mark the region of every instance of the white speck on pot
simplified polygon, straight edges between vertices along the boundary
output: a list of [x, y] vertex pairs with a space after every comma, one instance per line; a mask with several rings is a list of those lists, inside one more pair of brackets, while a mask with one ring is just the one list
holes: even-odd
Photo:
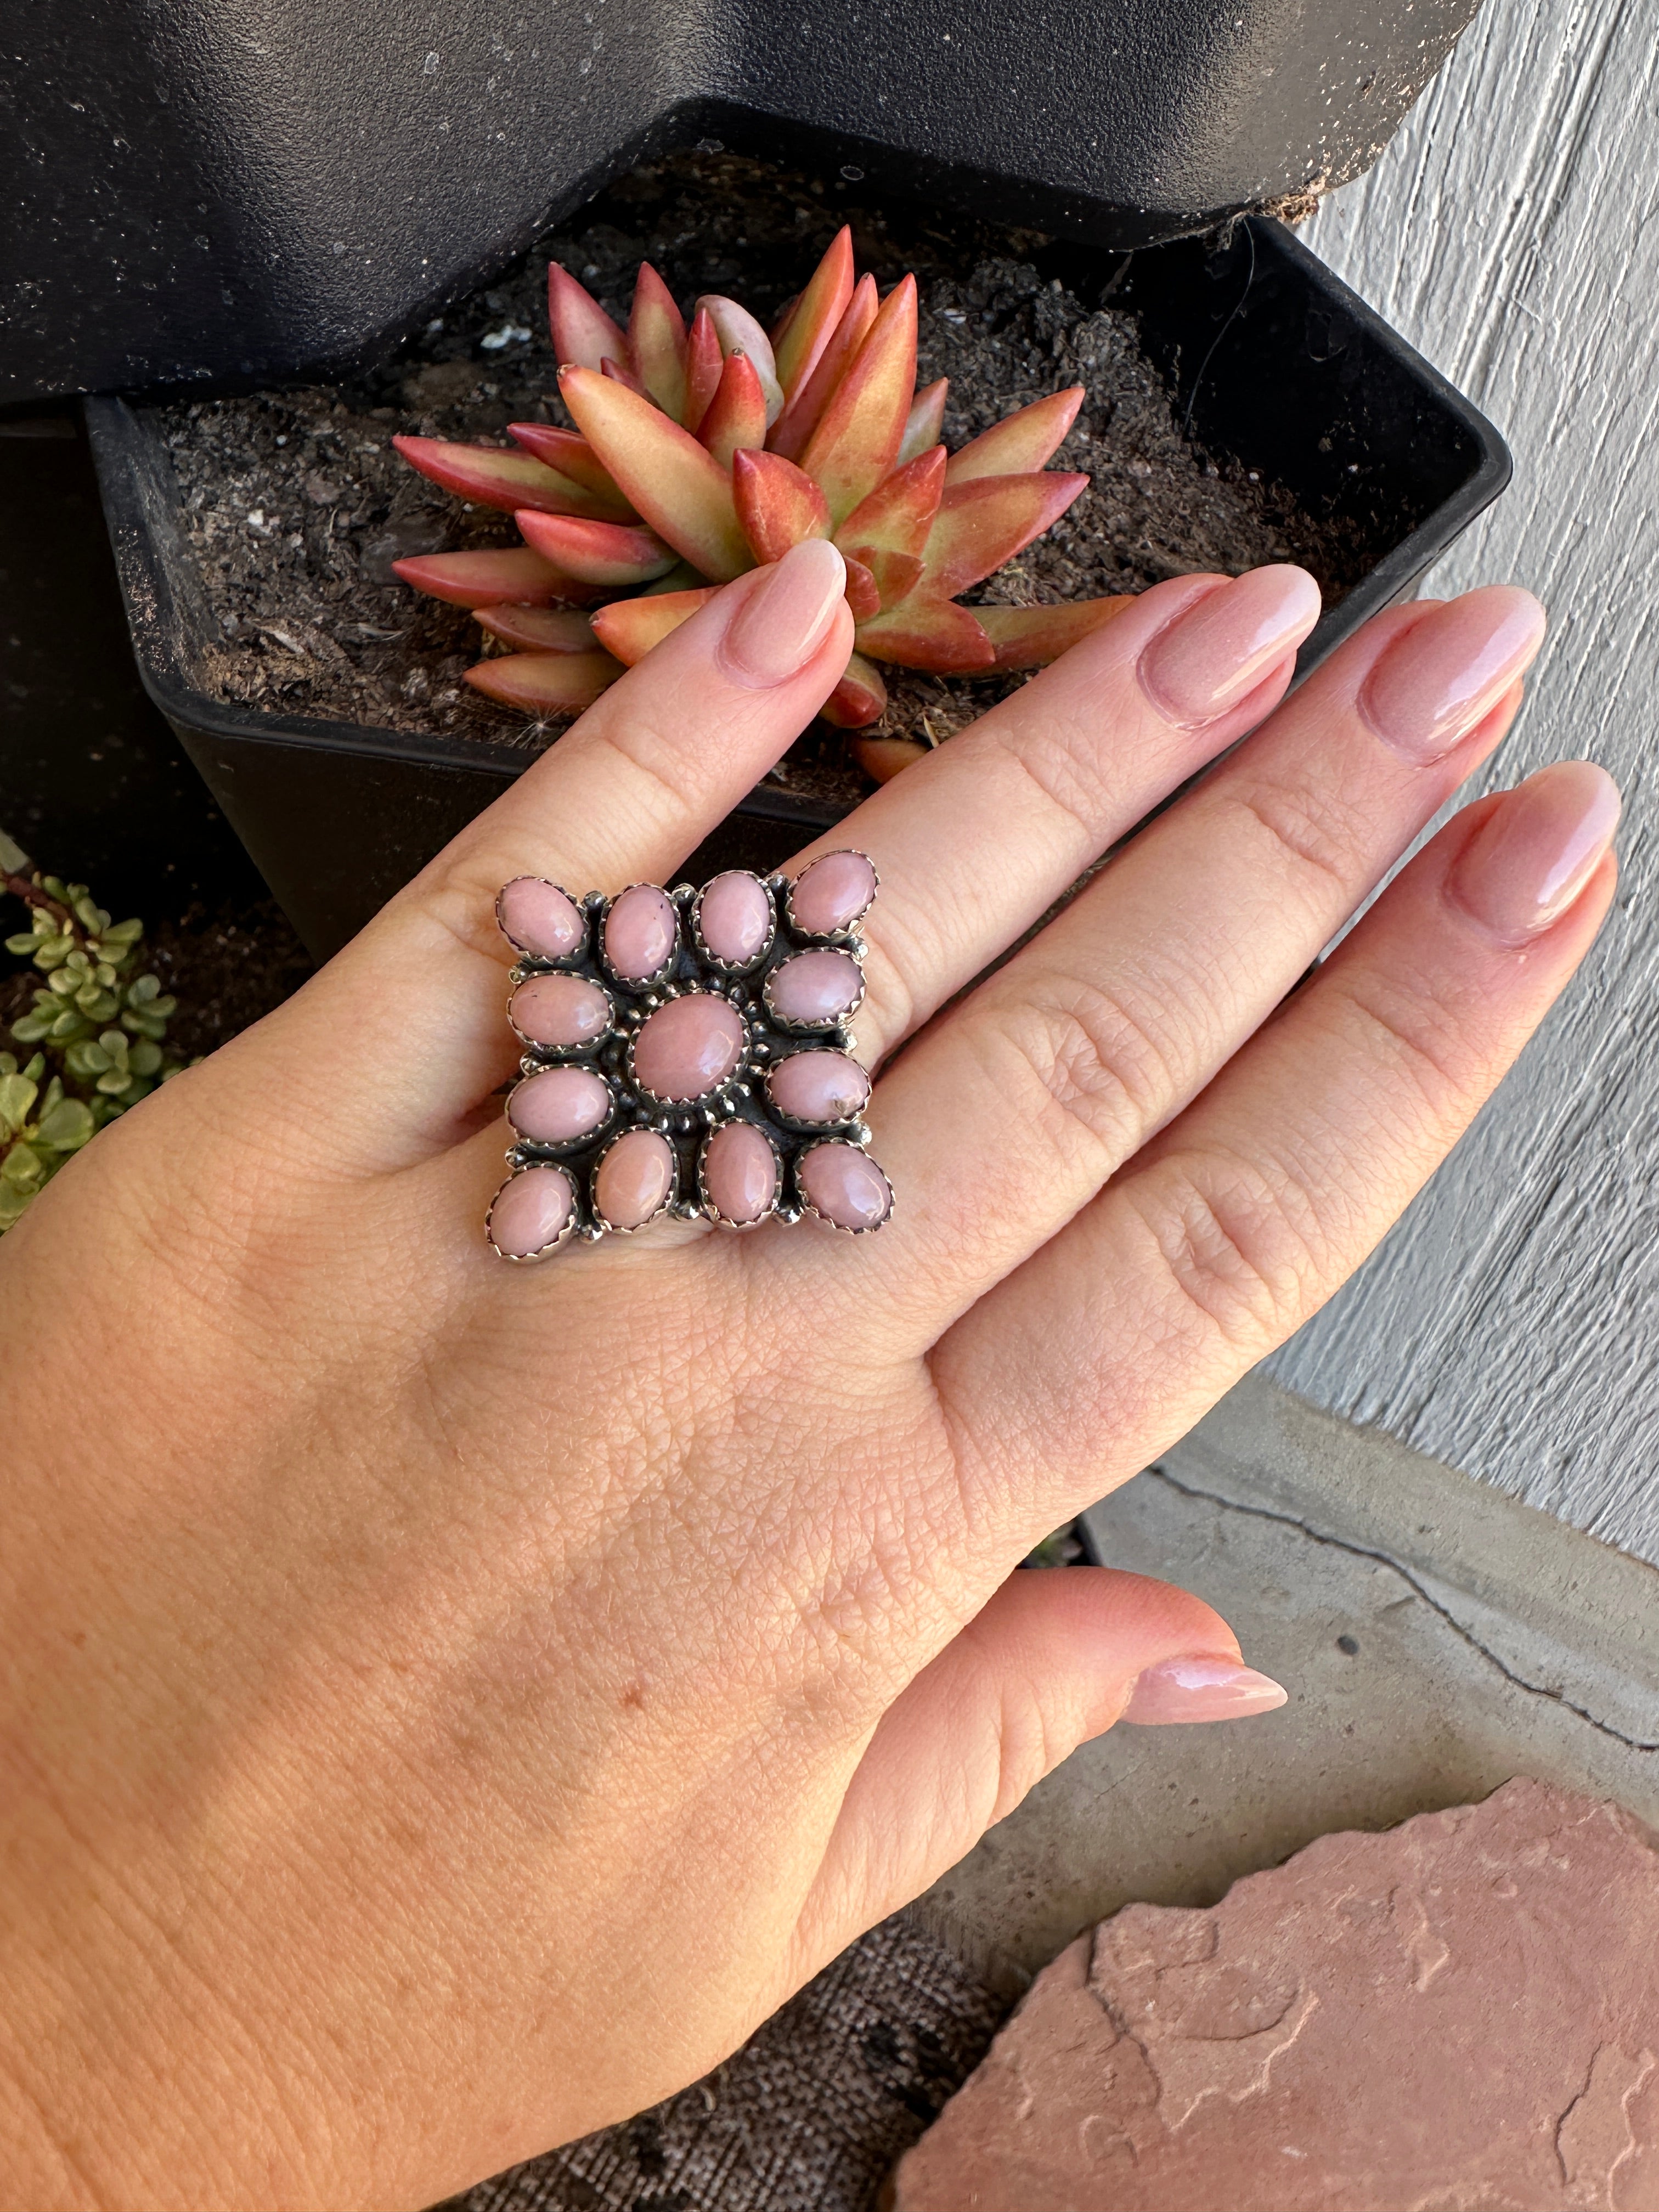
[[499, 328], [484, 333], [479, 339], [480, 349], [487, 352], [499, 352], [510, 344], [528, 343], [533, 334], [528, 327], [508, 321]]

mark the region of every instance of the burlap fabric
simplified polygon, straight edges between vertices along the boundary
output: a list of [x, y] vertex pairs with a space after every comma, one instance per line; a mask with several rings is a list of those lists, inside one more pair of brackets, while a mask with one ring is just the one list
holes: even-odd
[[889, 2170], [981, 2059], [1006, 2009], [931, 1936], [900, 1914], [857, 1942], [757, 2032], [744, 2048], [704, 2081], [633, 2120], [511, 2169], [457, 2198], [439, 2212], [871, 2212]]

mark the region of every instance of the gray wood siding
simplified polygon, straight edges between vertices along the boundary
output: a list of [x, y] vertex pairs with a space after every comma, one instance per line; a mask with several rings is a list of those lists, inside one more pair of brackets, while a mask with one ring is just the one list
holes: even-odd
[[1651, 1561], [1659, 1562], [1659, 1083], [1654, 760], [1659, 660], [1656, 313], [1659, 313], [1659, 10], [1560, 0], [1489, 0], [1459, 52], [1370, 176], [1329, 199], [1305, 233], [1315, 250], [1492, 416], [1514, 446], [1516, 481], [1495, 511], [1455, 549], [1425, 588], [1442, 596], [1485, 580], [1524, 581], [1547, 602], [1554, 623], [1528, 708], [1486, 783], [1508, 783], [1557, 756], [1595, 757], [1618, 775], [1627, 796], [1620, 905], [1580, 981], [1460, 1150], [1388, 1243], [1341, 1296], [1271, 1364], [1275, 1378], [1310, 1401], [1476, 1475]]

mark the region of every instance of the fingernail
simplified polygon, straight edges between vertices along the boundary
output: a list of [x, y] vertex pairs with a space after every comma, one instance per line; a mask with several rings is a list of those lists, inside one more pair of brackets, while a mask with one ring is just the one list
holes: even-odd
[[1278, 1682], [1237, 1661], [1218, 1656], [1200, 1654], [1171, 1657], [1143, 1672], [1136, 1680], [1121, 1719], [1134, 1725], [1155, 1725], [1208, 1722], [1249, 1716], [1277, 1708], [1287, 1702], [1287, 1692]]
[[1436, 609], [1382, 653], [1359, 689], [1358, 707], [1364, 720], [1387, 745], [1413, 764], [1427, 765], [1441, 758], [1487, 714], [1535, 656], [1545, 635], [1546, 612], [1531, 593], [1512, 586], [1477, 588]]
[[1577, 899], [1612, 843], [1622, 807], [1619, 788], [1604, 769], [1587, 761], [1557, 763], [1531, 776], [1507, 794], [1464, 848], [1449, 878], [1449, 890], [1460, 904], [1504, 944], [1518, 946], [1559, 920]]
[[808, 539], [795, 545], [771, 569], [748, 598], [728, 629], [720, 649], [720, 659], [739, 682], [758, 688], [776, 685], [799, 671], [823, 641], [845, 589], [846, 568], [840, 552], [825, 539]]
[[1211, 720], [1246, 696], [1279, 659], [1301, 642], [1316, 623], [1322, 606], [1319, 587], [1309, 573], [1292, 565], [1257, 568], [1203, 597], [1156, 636], [1142, 653], [1139, 671], [1141, 685], [1159, 714], [1185, 726]]

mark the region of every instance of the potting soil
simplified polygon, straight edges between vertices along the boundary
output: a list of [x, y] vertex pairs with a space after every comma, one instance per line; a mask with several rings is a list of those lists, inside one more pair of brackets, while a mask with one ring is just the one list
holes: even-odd
[[[1042, 264], [1059, 259], [1042, 236], [861, 199], [855, 171], [826, 179], [704, 149], [648, 164], [619, 180], [507, 271], [433, 321], [384, 368], [337, 385], [172, 406], [160, 411], [185, 498], [186, 528], [221, 633], [198, 678], [217, 696], [323, 719], [432, 733], [465, 733], [538, 751], [563, 725], [532, 721], [485, 699], [461, 680], [487, 645], [470, 614], [416, 594], [392, 574], [392, 561], [416, 553], [519, 543], [508, 515], [459, 501], [410, 470], [391, 447], [394, 433], [503, 443], [511, 421], [563, 422], [545, 311], [545, 264], [556, 257], [623, 323], [638, 262], [652, 261], [684, 306], [702, 291], [726, 292], [769, 321], [801, 284], [838, 225], [851, 222], [859, 263], [885, 288], [912, 269], [921, 295], [919, 383], [950, 377], [945, 438], [953, 449], [1030, 399], [1079, 382], [1088, 397], [1054, 465], [1088, 471], [1091, 484], [1055, 527], [968, 597], [1021, 605], [1139, 590], [1170, 575], [1295, 559], [1311, 569], [1333, 600], [1362, 572], [1363, 551], [1336, 526], [1299, 512], [1286, 492], [1210, 457], [1184, 433], [1171, 392], [1140, 347], [1134, 318], [1101, 296], [1081, 298]], [[1026, 678], [941, 678], [889, 669], [890, 705], [879, 731], [941, 741]], [[866, 786], [840, 734], [818, 723], [774, 773], [787, 788], [851, 801]]]

